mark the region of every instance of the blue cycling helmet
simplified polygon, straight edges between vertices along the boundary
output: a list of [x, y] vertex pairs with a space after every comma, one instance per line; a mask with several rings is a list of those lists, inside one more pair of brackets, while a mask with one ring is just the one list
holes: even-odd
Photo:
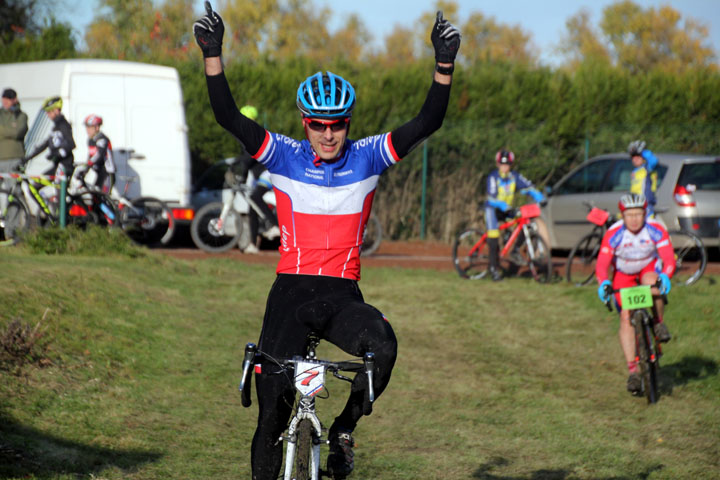
[[296, 104], [304, 117], [327, 119], [344, 118], [351, 117], [356, 98], [352, 85], [341, 77], [328, 71], [327, 73], [318, 72], [305, 80], [298, 86]]

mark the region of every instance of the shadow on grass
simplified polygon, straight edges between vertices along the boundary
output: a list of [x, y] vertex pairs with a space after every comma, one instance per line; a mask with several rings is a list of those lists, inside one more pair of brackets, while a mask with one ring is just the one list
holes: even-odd
[[671, 394], [674, 386], [683, 386], [692, 381], [700, 381], [717, 375], [720, 370], [720, 367], [716, 361], [700, 356], [685, 356], [678, 362], [672, 364], [666, 365], [661, 364], [660, 371], [660, 389], [663, 394]]
[[[506, 458], [497, 457], [480, 466], [473, 474], [472, 478], [484, 480], [565, 480], [571, 476], [575, 477], [572, 471], [563, 469], [543, 469], [534, 471], [524, 475], [512, 475], [508, 476], [495, 474], [490, 471], [497, 467], [505, 467], [511, 463]], [[608, 477], [598, 477], [594, 480], [644, 480], [650, 477], [651, 474], [664, 468], [661, 464], [646, 469], [648, 470], [639, 474]]]
[[126, 471], [134, 471], [142, 464], [157, 461], [162, 455], [161, 453], [136, 450], [118, 450], [87, 445], [61, 438], [18, 423], [0, 411], [0, 479], [32, 477], [42, 479], [56, 478], [60, 474], [76, 475], [87, 477], [112, 467], [116, 467]]

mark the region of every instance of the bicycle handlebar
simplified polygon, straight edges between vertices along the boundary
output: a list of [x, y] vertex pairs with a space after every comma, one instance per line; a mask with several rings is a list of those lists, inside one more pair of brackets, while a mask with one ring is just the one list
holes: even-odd
[[[604, 303], [608, 310], [608, 311], [612, 312], [613, 310], [611, 304], [611, 295], [619, 292], [623, 289], [613, 289], [611, 285], [606, 285], [604, 289], [608, 297]], [[659, 277], [654, 284], [649, 286], [652, 287], [658, 288], [662, 285]], [[665, 294], [660, 294], [661, 298], [663, 299], [663, 303], [667, 305], [668, 304], [667, 295]]]
[[[257, 347], [254, 343], [248, 343], [245, 347], [242, 370], [242, 376], [239, 387], [241, 394], [241, 402], [244, 407], [251, 407], [251, 400], [250, 389], [252, 377], [250, 374], [258, 357], [262, 357], [271, 361], [281, 367], [285, 368], [294, 367], [298, 362], [307, 361], [305, 358], [298, 356], [288, 359], [275, 359], [261, 351]], [[368, 395], [370, 403], [373, 403], [375, 399], [374, 386], [373, 387], [375, 357], [373, 352], [365, 352], [362, 363], [356, 360], [332, 362], [332, 361], [313, 359], [313, 363], [325, 366], [328, 371], [332, 372], [335, 377], [351, 382], [353, 380], [338, 374], [339, 371], [352, 372], [359, 372], [364, 370], [368, 377]]]

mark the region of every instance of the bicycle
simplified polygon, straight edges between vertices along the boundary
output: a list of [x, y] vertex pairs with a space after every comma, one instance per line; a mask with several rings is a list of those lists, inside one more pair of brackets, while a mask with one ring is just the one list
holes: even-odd
[[116, 226], [118, 223], [118, 212], [117, 207], [110, 195], [103, 192], [94, 187], [90, 187], [86, 182], [83, 171], [76, 171], [73, 176], [68, 187], [68, 210], [70, 217], [82, 218], [87, 223], [92, 223], [102, 226]]
[[[506, 272], [518, 271], [522, 268], [527, 267], [532, 277], [541, 284], [550, 282], [552, 275], [552, 261], [550, 249], [539, 233], [537, 225], [533, 220], [541, 215], [539, 204], [527, 204], [513, 212], [515, 217], [499, 226], [502, 247], [499, 255], [502, 269]], [[487, 233], [479, 229], [468, 229], [457, 236], [452, 249], [453, 264], [461, 278], [470, 279], [482, 279], [488, 274], [489, 264], [489, 251], [487, 243]], [[517, 239], [522, 235], [522, 240]]]
[[129, 237], [138, 244], [149, 245], [158, 243], [162, 245], [168, 244], [174, 235], [176, 224], [171, 210], [166, 203], [156, 197], [144, 196], [131, 200], [127, 195], [131, 183], [138, 180], [138, 176], [119, 176], [125, 183], [122, 195], [113, 200], [119, 213], [118, 224]]
[[[565, 268], [565, 279], [576, 286], [588, 285], [593, 280], [595, 272], [595, 266], [603, 237], [607, 231], [617, 220], [608, 211], [595, 207], [590, 202], [582, 202], [590, 210], [586, 219], [595, 225], [591, 232], [582, 237], [569, 253]], [[673, 284], [689, 286], [698, 281], [704, 273], [707, 263], [707, 252], [703, 243], [699, 236], [687, 230], [673, 230], [668, 232], [674, 249], [676, 262], [676, 270], [673, 280]], [[666, 210], [656, 208], [656, 213], [661, 213]]]
[[363, 234], [363, 240], [360, 252], [361, 256], [370, 256], [378, 249], [382, 240], [382, 227], [378, 218], [372, 213], [371, 213], [364, 231]]
[[329, 394], [323, 397], [319, 396], [325, 389], [325, 374], [329, 372], [335, 377], [352, 383], [353, 379], [340, 374], [340, 372], [364, 372], [368, 377], [368, 402], [373, 403], [375, 399], [373, 384], [374, 354], [370, 352], [365, 353], [361, 363], [357, 360], [335, 362], [318, 359], [316, 355], [316, 349], [320, 341], [318, 335], [310, 334], [307, 340], [306, 352], [304, 356], [295, 356], [289, 359], [276, 359], [258, 350], [255, 344], [249, 342], [245, 347], [241, 378], [239, 389], [243, 406], [248, 408], [251, 404], [250, 388], [253, 365], [259, 361], [268, 361], [277, 366], [298, 392], [293, 415], [286, 431], [278, 440], [286, 442], [285, 464], [283, 480], [319, 480], [321, 476], [329, 476], [328, 472], [320, 469], [320, 446], [330, 442], [325, 438], [321, 438], [325, 429], [317, 415], [315, 402], [316, 398], [328, 398]]
[[[41, 194], [41, 190], [59, 190], [60, 186], [53, 182], [54, 177], [50, 176], [23, 174], [24, 170], [21, 166], [16, 172], [0, 175], [0, 177], [16, 180], [7, 192], [7, 205], [1, 219], [5, 239], [0, 245], [14, 245], [18, 243], [23, 235], [31, 229], [37, 226], [43, 227], [60, 224], [58, 192], [53, 191], [50, 196]], [[71, 196], [66, 196], [66, 204], [68, 208], [66, 214], [66, 223], [84, 227], [89, 221], [94, 221], [93, 214], [86, 212], [73, 214], [71, 206], [72, 200]]]
[[[636, 352], [635, 361], [640, 365], [642, 384], [641, 394], [645, 395], [648, 403], [653, 404], [657, 402], [659, 395], [659, 361], [662, 356], [662, 347], [655, 336], [653, 328], [656, 321], [655, 317], [646, 310], [653, 307], [653, 296], [650, 288], [660, 286], [659, 280], [655, 285], [641, 285], [616, 290], [609, 286], [605, 288], [608, 298], [604, 305], [612, 312], [611, 295], [620, 292], [622, 305], [630, 310], [630, 321], [635, 330], [635, 338]], [[663, 302], [667, 304], [667, 295], [662, 295]]]

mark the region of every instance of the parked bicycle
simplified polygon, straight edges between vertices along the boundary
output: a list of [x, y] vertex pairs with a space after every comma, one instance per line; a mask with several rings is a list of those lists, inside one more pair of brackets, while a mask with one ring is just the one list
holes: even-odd
[[138, 180], [138, 176], [120, 176], [119, 179], [123, 180], [125, 184], [122, 195], [114, 200], [119, 213], [118, 220], [119, 225], [123, 230], [134, 242], [145, 245], [158, 244], [164, 245], [168, 244], [174, 235], [176, 223], [173, 216], [172, 211], [166, 203], [156, 197], [145, 196], [130, 200], [128, 193], [131, 183]]
[[[548, 283], [552, 277], [552, 265], [551, 250], [538, 231], [538, 226], [533, 220], [541, 215], [539, 204], [528, 204], [517, 209], [513, 218], [499, 226], [501, 243], [500, 264], [505, 273], [516, 273], [526, 267], [531, 275], [537, 282]], [[482, 279], [488, 274], [489, 264], [489, 252], [487, 242], [487, 233], [479, 229], [468, 229], [458, 235], [454, 243], [452, 251], [453, 263], [459, 275], [466, 279]]]
[[[635, 330], [635, 341], [636, 355], [635, 359], [641, 371], [642, 387], [641, 393], [646, 396], [648, 403], [656, 403], [659, 396], [659, 361], [662, 356], [662, 349], [661, 344], [655, 336], [653, 327], [657, 321], [652, 313], [653, 297], [650, 285], [641, 285], [617, 290], [609, 286], [605, 288], [608, 298], [605, 304], [609, 311], [613, 311], [611, 305], [613, 293], [620, 293], [623, 307], [630, 310], [630, 321]], [[663, 295], [663, 302], [667, 304], [667, 297]], [[655, 287], [660, 286], [658, 281]]]
[[382, 227], [378, 218], [372, 213], [371, 213], [363, 234], [363, 242], [360, 251], [361, 256], [369, 256], [375, 253], [379, 247], [382, 240]]
[[[608, 211], [595, 207], [590, 202], [582, 202], [589, 210], [587, 220], [595, 225], [591, 232], [582, 237], [569, 253], [565, 268], [565, 276], [567, 281], [577, 286], [589, 285], [594, 278], [595, 266], [603, 237], [616, 220]], [[692, 232], [685, 230], [674, 230], [668, 232], [674, 249], [676, 262], [676, 271], [672, 282], [677, 285], [691, 285], [701, 279], [707, 264], [707, 252], [701, 238]], [[656, 213], [663, 213], [664, 209], [656, 209]]]
[[72, 178], [68, 187], [68, 202], [69, 216], [84, 219], [85, 223], [92, 223], [102, 226], [115, 226], [118, 222], [118, 212], [117, 207], [110, 195], [105, 193], [93, 186], [89, 186], [81, 172], [76, 171]]
[[[24, 234], [33, 228], [60, 224], [59, 199], [59, 185], [53, 182], [53, 177], [40, 175], [27, 175], [23, 173], [23, 169], [19, 168], [16, 172], [1, 175], [5, 178], [11, 180], [11, 187], [2, 193], [7, 195], [7, 205], [4, 212], [0, 213], [0, 225], [3, 229], [4, 237], [3, 245], [15, 245]], [[87, 215], [72, 214], [70, 207], [73, 201], [72, 197], [66, 196], [66, 223], [82, 226], [93, 220]]]
[[[339, 379], [350, 382], [354, 381], [339, 372], [365, 372], [368, 377], [368, 399], [371, 404], [375, 399], [373, 384], [374, 354], [370, 352], [365, 354], [361, 364], [359, 360], [333, 362], [316, 358], [316, 349], [320, 341], [318, 335], [310, 334], [308, 338], [305, 357], [296, 356], [289, 359], [275, 359], [258, 350], [254, 344], [248, 343], [245, 348], [241, 379], [239, 387], [243, 406], [247, 407], [251, 406], [251, 373], [256, 362], [270, 363], [278, 367], [298, 393], [294, 409], [295, 413], [291, 419], [286, 432], [277, 440], [286, 442], [285, 464], [283, 480], [318, 480], [323, 476], [331, 476], [320, 468], [321, 446], [330, 443], [322, 436], [327, 430], [322, 424], [316, 412], [316, 398], [329, 398], [329, 394], [325, 387], [325, 379], [328, 372]], [[318, 396], [325, 391], [325, 397]]]

